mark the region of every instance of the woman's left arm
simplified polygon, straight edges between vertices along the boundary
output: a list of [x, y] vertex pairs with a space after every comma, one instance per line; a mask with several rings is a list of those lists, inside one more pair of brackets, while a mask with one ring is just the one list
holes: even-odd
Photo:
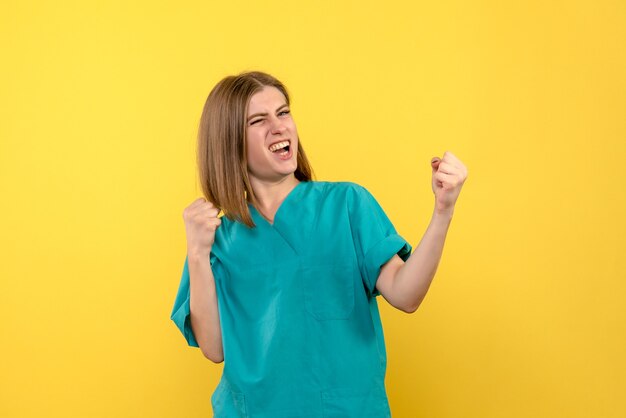
[[432, 187], [435, 198], [435, 208], [429, 225], [419, 244], [405, 263], [396, 254], [382, 267], [376, 283], [376, 287], [387, 301], [395, 307], [408, 313], [415, 312], [424, 298], [435, 275], [443, 250], [445, 240], [460, 191], [468, 175], [467, 167], [455, 156], [449, 152], [445, 152], [442, 159], [436, 157], [431, 160], [432, 176]]

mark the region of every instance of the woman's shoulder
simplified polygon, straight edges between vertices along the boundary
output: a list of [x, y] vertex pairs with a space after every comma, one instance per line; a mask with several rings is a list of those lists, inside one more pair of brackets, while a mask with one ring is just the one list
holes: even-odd
[[309, 181], [310, 188], [318, 189], [322, 190], [328, 193], [332, 192], [339, 193], [344, 193], [355, 192], [359, 193], [367, 190], [362, 186], [354, 182], [348, 181]]
[[325, 207], [332, 206], [334, 207], [338, 205], [347, 208], [349, 212], [356, 210], [360, 207], [376, 201], [373, 195], [363, 186], [357, 183], [350, 181], [311, 181], [307, 192], [303, 193], [304, 199], [313, 205], [319, 204]]

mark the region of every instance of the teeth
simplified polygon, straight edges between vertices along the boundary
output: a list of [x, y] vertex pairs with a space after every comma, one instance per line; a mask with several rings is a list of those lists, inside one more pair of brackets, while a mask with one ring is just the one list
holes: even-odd
[[274, 152], [279, 149], [283, 148], [288, 145], [289, 145], [289, 141], [281, 141], [283, 142], [276, 143], [269, 147], [270, 152]]

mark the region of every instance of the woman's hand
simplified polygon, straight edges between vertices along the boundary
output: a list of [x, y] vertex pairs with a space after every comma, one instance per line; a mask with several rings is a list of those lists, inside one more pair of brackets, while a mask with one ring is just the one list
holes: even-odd
[[186, 231], [188, 255], [209, 256], [214, 242], [216, 229], [220, 226], [222, 220], [217, 217], [219, 209], [202, 197], [193, 202], [184, 210], [183, 215]]
[[435, 212], [439, 214], [447, 214], [452, 215], [456, 201], [463, 185], [468, 175], [468, 171], [464, 164], [455, 156], [446, 150], [442, 159], [435, 157], [431, 160], [432, 174], [432, 188], [435, 195]]

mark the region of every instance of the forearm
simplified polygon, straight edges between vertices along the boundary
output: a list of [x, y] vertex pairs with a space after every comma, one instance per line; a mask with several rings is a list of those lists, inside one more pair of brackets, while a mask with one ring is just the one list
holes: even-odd
[[452, 212], [439, 213], [435, 209], [429, 225], [420, 242], [409, 258], [397, 272], [393, 282], [394, 294], [401, 295], [403, 300], [401, 304], [406, 307], [407, 312], [413, 312], [419, 307], [425, 296], [435, 275], [439, 263], [442, 255], [445, 240], [452, 218]]
[[204, 256], [195, 254], [188, 254], [188, 263], [190, 279], [190, 320], [192, 329], [197, 342], [206, 357], [216, 363], [223, 361], [223, 353], [221, 329], [218, 310], [216, 290], [214, 278], [208, 255]]

